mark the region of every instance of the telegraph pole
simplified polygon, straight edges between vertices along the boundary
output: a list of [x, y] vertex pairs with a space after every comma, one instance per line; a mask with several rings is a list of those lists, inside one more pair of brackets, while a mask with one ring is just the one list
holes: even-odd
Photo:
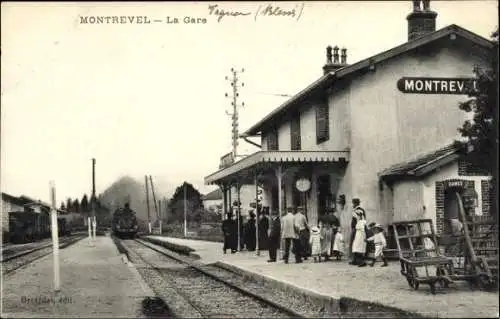
[[149, 177], [150, 181], [151, 188], [152, 192], [153, 199], [155, 211], [155, 218], [158, 219], [158, 208], [156, 199], [155, 195], [154, 186], [151, 174]]
[[148, 220], [148, 233], [151, 234], [151, 226], [150, 209], [149, 196], [148, 183], [148, 179], [146, 174], [145, 177], [145, 181], [146, 199], [147, 210]]
[[237, 151], [239, 134], [238, 129], [238, 107], [244, 107], [244, 102], [241, 102], [241, 104], [238, 104], [238, 100], [239, 96], [238, 89], [244, 87], [244, 83], [239, 81], [238, 75], [244, 72], [244, 69], [241, 69], [241, 71], [237, 71], [233, 68], [231, 68], [232, 77], [230, 78], [226, 76], [225, 79], [231, 81], [230, 83], [232, 87], [232, 96], [225, 92], [225, 96], [232, 98], [231, 104], [233, 108], [232, 114], [227, 111], [226, 110], [226, 114], [232, 118], [232, 151], [233, 159], [235, 160], [237, 156]]
[[186, 239], [187, 235], [187, 203], [186, 186], [186, 182], [184, 182], [183, 188], [184, 206], [184, 236]]
[[92, 228], [93, 236], [94, 240], [95, 240], [96, 232], [96, 211], [95, 213], [96, 205], [96, 200], [95, 179], [95, 169], [96, 159], [92, 157], [92, 196], [91, 194], [92, 199], [91, 210], [92, 208], [91, 218], [89, 218], [89, 234], [90, 236], [90, 231]]
[[162, 220], [163, 216], [162, 211], [161, 201], [159, 198], [158, 203], [158, 207], [159, 223], [159, 233], [161, 236], [162, 232]]

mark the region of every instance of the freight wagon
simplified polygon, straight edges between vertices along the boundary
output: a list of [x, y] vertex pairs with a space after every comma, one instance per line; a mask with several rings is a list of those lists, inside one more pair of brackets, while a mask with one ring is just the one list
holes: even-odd
[[[39, 213], [35, 212], [30, 212], [22, 211], [20, 212], [9, 212], [9, 238], [11, 243], [19, 244], [37, 241], [51, 236], [51, 218], [49, 213], [43, 211]], [[67, 222], [66, 217], [63, 215], [58, 217], [58, 230], [59, 236], [65, 236], [71, 234], [71, 223]]]

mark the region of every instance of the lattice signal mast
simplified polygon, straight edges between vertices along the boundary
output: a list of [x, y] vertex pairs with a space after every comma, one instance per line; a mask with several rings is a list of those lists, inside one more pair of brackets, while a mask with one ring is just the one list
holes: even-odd
[[243, 67], [239, 72], [233, 68], [231, 68], [232, 77], [225, 76], [225, 79], [231, 81], [230, 83], [232, 87], [232, 95], [225, 93], [225, 97], [233, 98], [231, 104], [233, 107], [233, 112], [231, 113], [226, 110], [226, 114], [232, 118], [232, 136], [233, 158], [236, 159], [237, 153], [238, 142], [239, 134], [238, 129], [239, 125], [238, 120], [239, 116], [238, 115], [238, 108], [246, 106], [242, 101], [240, 105], [238, 101], [239, 96], [238, 89], [244, 87], [244, 83], [239, 81], [238, 75], [244, 72]]

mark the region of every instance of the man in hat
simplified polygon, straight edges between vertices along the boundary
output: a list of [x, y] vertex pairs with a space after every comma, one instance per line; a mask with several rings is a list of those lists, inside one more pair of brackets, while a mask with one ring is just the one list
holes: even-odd
[[233, 220], [233, 213], [228, 211], [227, 215], [227, 219], [222, 222], [222, 229], [224, 236], [224, 242], [223, 251], [225, 255], [227, 249], [231, 249], [231, 253], [236, 253], [237, 249], [237, 224], [235, 220]]
[[299, 251], [295, 253], [297, 253], [306, 260], [308, 259], [309, 251], [309, 237], [308, 239], [309, 232], [309, 228], [307, 223], [307, 219], [304, 214], [304, 209], [300, 206], [296, 208], [296, 213], [294, 216], [294, 223], [296, 230], [298, 234], [298, 243], [297, 247]]
[[246, 247], [248, 251], [255, 251], [256, 247], [256, 216], [253, 210], [249, 212], [249, 218], [246, 223], [244, 233], [245, 231], [245, 241]]
[[373, 242], [375, 247], [375, 252], [373, 260], [370, 266], [373, 267], [376, 261], [379, 257], [382, 259], [383, 263], [382, 267], [384, 267], [388, 266], [387, 260], [385, 257], [383, 253], [383, 249], [385, 248], [387, 244], [386, 239], [383, 232], [384, 228], [379, 224], [375, 224], [372, 228], [373, 228], [375, 234], [372, 236], [366, 239], [366, 242]]
[[276, 210], [273, 210], [271, 214], [271, 220], [268, 241], [269, 258], [268, 262], [276, 262], [277, 258], [277, 250], [280, 245], [281, 229], [281, 224], [279, 214]]
[[289, 263], [288, 262], [292, 241], [294, 245], [295, 255], [296, 262], [298, 263], [302, 262], [300, 254], [300, 247], [297, 247], [298, 240], [298, 236], [295, 227], [294, 220], [294, 216], [292, 213], [292, 209], [289, 208], [286, 215], [281, 219], [281, 234], [283, 239], [285, 243], [283, 259], [284, 259], [285, 263]]
[[262, 212], [259, 217], [258, 230], [259, 230], [258, 235], [259, 250], [267, 250], [268, 248], [268, 240], [269, 242], [268, 233], [270, 225], [269, 214], [269, 213], [266, 207], [262, 208]]

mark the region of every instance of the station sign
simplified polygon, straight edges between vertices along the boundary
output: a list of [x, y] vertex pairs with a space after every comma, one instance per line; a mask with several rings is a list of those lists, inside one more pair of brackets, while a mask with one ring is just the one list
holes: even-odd
[[445, 182], [445, 187], [448, 188], [455, 187], [459, 187], [464, 188], [465, 186], [465, 182], [462, 180], [450, 180]]
[[473, 78], [441, 78], [419, 77], [404, 77], [397, 81], [397, 86], [400, 91], [404, 93], [423, 94], [445, 94], [466, 95], [469, 93], [477, 90], [477, 81]]
[[222, 169], [231, 166], [234, 162], [234, 160], [233, 153], [231, 152], [221, 157], [220, 160], [219, 169]]

